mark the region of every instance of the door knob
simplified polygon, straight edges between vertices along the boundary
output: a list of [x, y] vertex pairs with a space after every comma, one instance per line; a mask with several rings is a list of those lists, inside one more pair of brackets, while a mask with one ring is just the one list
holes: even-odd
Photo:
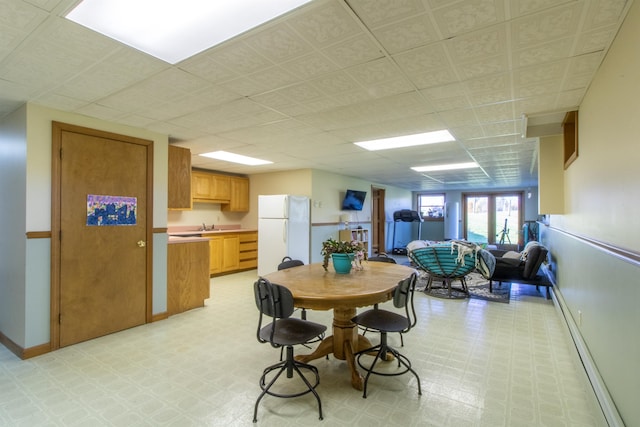
[[137, 244], [140, 248], [141, 246], [141, 248], [146, 246], [146, 242], [142, 240], [141, 240], [137, 242]]

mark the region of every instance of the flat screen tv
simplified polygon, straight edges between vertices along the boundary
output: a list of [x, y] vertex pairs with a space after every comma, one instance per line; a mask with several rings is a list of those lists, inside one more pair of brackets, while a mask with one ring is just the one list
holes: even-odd
[[347, 189], [342, 204], [342, 210], [352, 210], [361, 211], [363, 208], [366, 196], [366, 191], [351, 190]]

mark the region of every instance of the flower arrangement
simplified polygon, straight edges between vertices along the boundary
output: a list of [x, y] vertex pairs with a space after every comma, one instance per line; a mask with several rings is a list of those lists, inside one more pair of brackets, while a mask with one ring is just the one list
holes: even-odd
[[367, 248], [363, 242], [355, 240], [349, 242], [345, 241], [338, 241], [332, 238], [330, 238], [322, 243], [321, 255], [323, 255], [323, 266], [326, 271], [332, 254], [337, 253], [350, 254], [354, 254], [354, 264], [357, 269], [361, 269], [361, 261], [367, 259]]

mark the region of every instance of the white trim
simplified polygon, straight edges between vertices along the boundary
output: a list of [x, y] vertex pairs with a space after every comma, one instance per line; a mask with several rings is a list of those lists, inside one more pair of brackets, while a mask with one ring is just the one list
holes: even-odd
[[573, 341], [579, 356], [587, 378], [594, 392], [596, 400], [609, 427], [626, 427], [620, 415], [592, 358], [575, 322], [569, 312], [567, 306], [560, 290], [554, 286], [552, 292], [552, 296], [557, 310], [564, 320], [569, 334]]

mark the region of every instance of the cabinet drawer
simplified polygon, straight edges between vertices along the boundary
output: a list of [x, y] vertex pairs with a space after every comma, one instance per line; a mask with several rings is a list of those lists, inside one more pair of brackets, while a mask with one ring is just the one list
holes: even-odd
[[251, 232], [247, 233], [240, 233], [239, 235], [240, 243], [253, 242], [257, 243], [257, 233], [255, 232]]
[[251, 250], [253, 251], [241, 251], [239, 255], [239, 258], [241, 261], [246, 260], [253, 259], [257, 259], [257, 251], [255, 250]]
[[240, 245], [240, 250], [241, 252], [248, 251], [253, 251], [257, 250], [257, 242], [249, 242], [243, 243], [241, 240]]
[[257, 266], [257, 260], [255, 259], [251, 259], [253, 260], [241, 260], [239, 266], [240, 269], [245, 269], [256, 268]]

